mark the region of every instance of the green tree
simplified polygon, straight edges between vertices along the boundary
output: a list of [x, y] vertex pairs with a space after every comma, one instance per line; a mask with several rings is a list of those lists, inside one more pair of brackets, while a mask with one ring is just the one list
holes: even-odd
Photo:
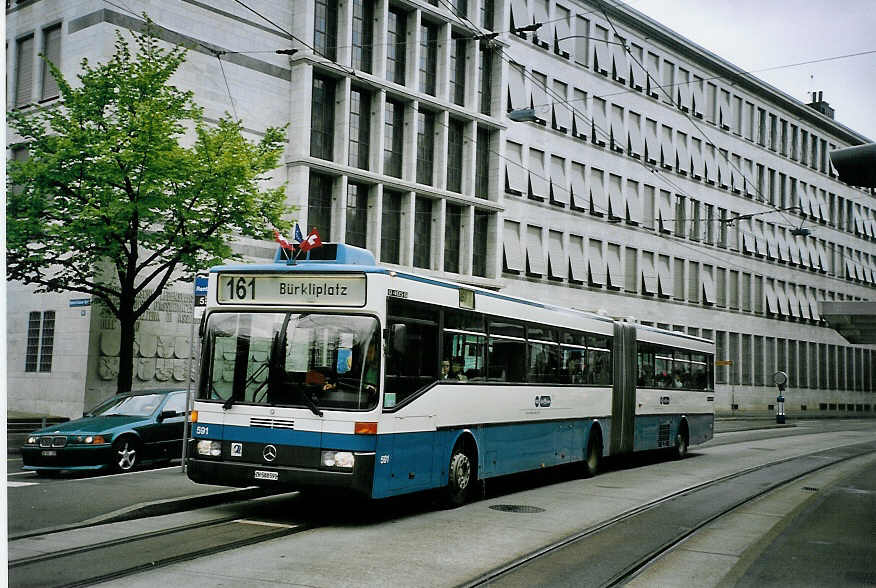
[[60, 88], [60, 100], [54, 107], [8, 112], [8, 121], [30, 154], [27, 159], [8, 162], [7, 219], [7, 278], [37, 286], [38, 293], [68, 291], [88, 294], [101, 302], [120, 322], [121, 347], [117, 391], [132, 389], [135, 323], [169, 284], [178, 279], [189, 279], [199, 270], [236, 257], [230, 246], [235, 235], [266, 237], [271, 226], [288, 229], [284, 187], [262, 189], [268, 173], [277, 166], [285, 141], [283, 128], [268, 128], [260, 141], [252, 144], [243, 137], [241, 124], [225, 116], [214, 125], [207, 125], [192, 93], [175, 87], [169, 81], [186, 59], [185, 47], [163, 48], [149, 19], [143, 33], [135, 33], [133, 51], [121, 33], [117, 33], [114, 56], [105, 63], [93, 66], [83, 58], [76, 88], [67, 82], [53, 63], [48, 65]]

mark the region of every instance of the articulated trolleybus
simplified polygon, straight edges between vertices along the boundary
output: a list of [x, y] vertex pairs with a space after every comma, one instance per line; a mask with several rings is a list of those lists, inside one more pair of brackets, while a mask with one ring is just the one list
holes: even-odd
[[258, 485], [304, 489], [342, 488], [376, 499], [440, 487], [451, 505], [466, 502], [478, 480], [563, 464], [577, 463], [584, 475], [594, 475], [603, 457], [662, 448], [684, 458], [689, 446], [712, 438], [714, 421], [713, 348], [711, 341], [377, 266], [369, 251], [338, 244], [326, 244], [295, 264], [286, 260], [281, 248], [273, 264], [220, 266], [210, 271], [201, 371], [193, 411], [186, 472], [196, 482], [232, 486]]

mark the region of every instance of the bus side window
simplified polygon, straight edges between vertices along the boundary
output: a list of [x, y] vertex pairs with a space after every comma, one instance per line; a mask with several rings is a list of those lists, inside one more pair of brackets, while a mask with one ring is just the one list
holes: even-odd
[[444, 351], [442, 357], [440, 379], [461, 381], [478, 380], [484, 379], [484, 356], [485, 336], [468, 333], [445, 331], [443, 339], [444, 343]]
[[642, 387], [650, 388], [655, 386], [655, 353], [654, 348], [647, 344], [639, 343], [638, 355], [637, 359], [638, 365], [638, 371], [637, 386]]

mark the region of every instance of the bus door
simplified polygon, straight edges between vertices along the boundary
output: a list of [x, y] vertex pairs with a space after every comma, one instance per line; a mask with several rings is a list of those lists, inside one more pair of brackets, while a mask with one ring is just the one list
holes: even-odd
[[614, 326], [613, 365], [613, 376], [611, 438], [611, 454], [628, 453], [633, 451], [635, 431], [636, 373], [637, 368], [636, 359], [636, 332], [634, 324], [616, 322]]
[[390, 471], [389, 490], [394, 491], [410, 491], [431, 487], [437, 450], [434, 414], [424, 414], [422, 405], [413, 400], [422, 393], [430, 394], [429, 389], [437, 379], [437, 352], [438, 326], [431, 311], [412, 302], [390, 300], [388, 306], [390, 314], [387, 321], [387, 340], [383, 399], [384, 417], [391, 422], [392, 439], [388, 465]]

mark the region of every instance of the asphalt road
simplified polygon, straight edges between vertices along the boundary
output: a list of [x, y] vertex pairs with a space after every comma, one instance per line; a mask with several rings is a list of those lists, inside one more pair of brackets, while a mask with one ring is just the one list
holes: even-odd
[[56, 478], [38, 478], [35, 473], [20, 471], [20, 460], [9, 459], [8, 464], [7, 497], [8, 513], [8, 533], [11, 538], [41, 530], [99, 521], [111, 515], [122, 516], [144, 506], [163, 502], [166, 509], [174, 506], [174, 501], [189, 499], [192, 506], [204, 506], [204, 500], [219, 493], [237, 496], [229, 488], [195, 484], [182, 473], [179, 465], [119, 474], [101, 474], [89, 473], [69, 474]]
[[[167, 582], [196, 581], [227, 585], [271, 585], [288, 582], [320, 586], [355, 585], [454, 585], [473, 579], [488, 570], [627, 509], [700, 481], [777, 459], [819, 449], [823, 443], [839, 444], [876, 439], [875, 421], [800, 421], [795, 427], [718, 433], [711, 443], [694, 448], [691, 458], [677, 463], [644, 457], [610, 464], [607, 472], [590, 480], [578, 480], [564, 472], [548, 471], [489, 483], [486, 499], [459, 509], [442, 512], [424, 495], [379, 503], [347, 504], [328, 499], [311, 503], [292, 495], [109, 525], [32, 539], [10, 542], [10, 560], [25, 552], [28, 545], [43, 550], [77, 545], [92, 535], [96, 540], [138, 532], [150, 532], [168, 525], [182, 525], [216, 516], [259, 520], [254, 524], [307, 526], [310, 530], [287, 537], [122, 579], [110, 585], [151, 586]], [[10, 463], [9, 490], [10, 529], [36, 529], [66, 521], [91, 519], [141, 503], [170, 500], [215, 488], [192, 485], [175, 467], [116, 476], [85, 476], [45, 480], [17, 471]], [[872, 477], [849, 485], [856, 492], [845, 492], [853, 499], [871, 499]], [[538, 505], [532, 514], [503, 514], [491, 508], [505, 504]], [[858, 506], [847, 504], [843, 508], [859, 515], [842, 518], [843, 525], [868, 521]], [[853, 575], [873, 572], [861, 555], [846, 570]], [[136, 546], [118, 548], [134, 555]], [[800, 544], [801, 557], [808, 545]], [[831, 546], [823, 547], [829, 557]]]

